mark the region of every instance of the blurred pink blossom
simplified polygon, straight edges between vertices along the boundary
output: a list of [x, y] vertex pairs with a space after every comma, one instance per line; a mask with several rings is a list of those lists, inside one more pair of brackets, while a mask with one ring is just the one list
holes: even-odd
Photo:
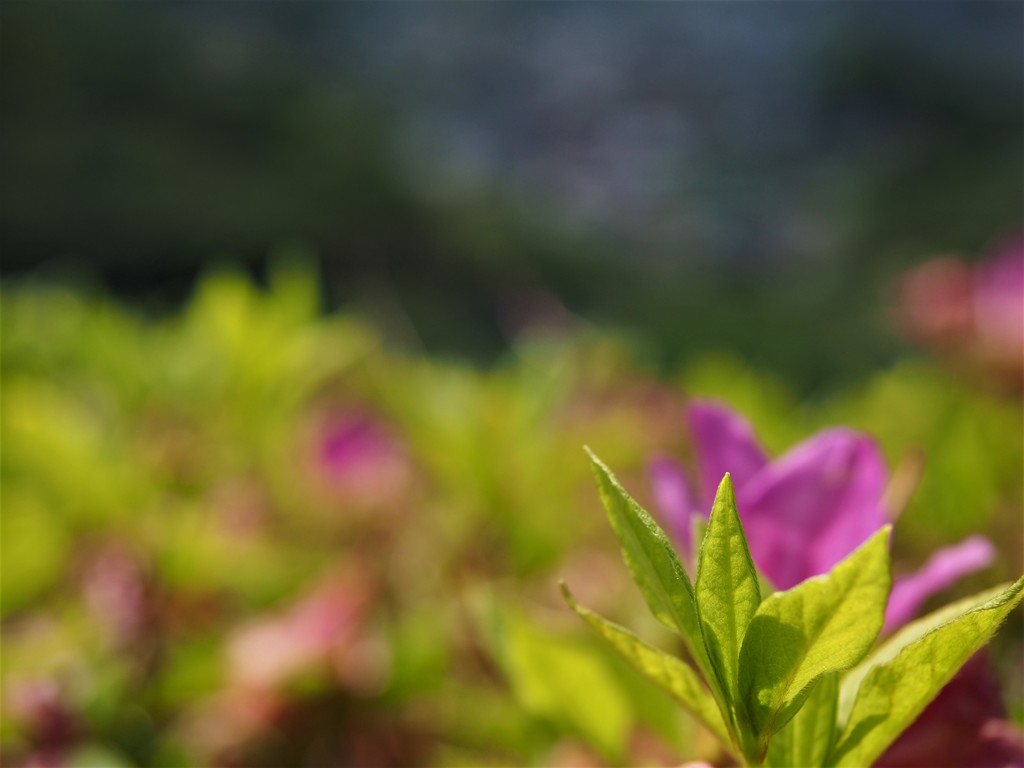
[[352, 573], [346, 573], [330, 577], [282, 612], [253, 621], [237, 630], [228, 642], [229, 675], [234, 684], [246, 689], [275, 689], [285, 684], [297, 675], [312, 668], [330, 666], [335, 656], [354, 644], [360, 634], [371, 595], [370, 584]]
[[16, 726], [25, 738], [30, 750], [23, 765], [34, 768], [57, 768], [68, 764], [68, 756], [81, 739], [82, 733], [81, 724], [57, 681], [49, 678], [21, 678], [10, 682], [5, 689], [5, 717]]
[[91, 611], [110, 633], [116, 644], [126, 645], [140, 638], [153, 622], [153, 607], [146, 576], [139, 560], [123, 547], [107, 546], [96, 552], [88, 561], [82, 575], [82, 584], [85, 601]]
[[407, 487], [412, 475], [408, 457], [397, 439], [391, 435], [384, 423], [367, 411], [351, 410], [326, 416], [315, 428], [313, 464], [318, 481], [333, 494], [345, 496], [358, 503], [367, 506], [385, 504], [391, 501]]
[[356, 562], [334, 571], [282, 609], [255, 619], [234, 630], [226, 641], [227, 677], [224, 688], [195, 707], [183, 727], [188, 742], [207, 755], [229, 754], [280, 724], [299, 703], [294, 684], [299, 681], [331, 678], [348, 692], [364, 693], [380, 685], [387, 670], [369, 640], [367, 621], [376, 587], [365, 563]]
[[987, 567], [995, 559], [995, 550], [991, 542], [980, 536], [971, 536], [958, 544], [938, 551], [915, 573], [896, 580], [889, 598], [886, 615], [885, 631], [890, 631], [908, 622], [916, 616], [926, 599], [932, 594], [953, 585], [962, 575]]
[[1024, 384], [1024, 237], [1019, 236], [1005, 241], [983, 261], [973, 266], [959, 259], [951, 257], [936, 258], [914, 268], [903, 277], [898, 287], [895, 308], [899, 325], [909, 337], [956, 361], [968, 362], [995, 377], [1020, 387]]

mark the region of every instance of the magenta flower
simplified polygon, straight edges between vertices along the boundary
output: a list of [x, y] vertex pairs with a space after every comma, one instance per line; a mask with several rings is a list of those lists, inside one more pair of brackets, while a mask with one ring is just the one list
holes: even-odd
[[279, 689], [300, 673], [319, 666], [331, 666], [333, 662], [343, 660], [343, 652], [356, 645], [364, 628], [364, 620], [371, 604], [372, 586], [368, 579], [354, 567], [331, 575], [283, 611], [257, 619], [237, 629], [229, 639], [227, 647], [231, 681], [246, 689]]
[[946, 257], [930, 260], [912, 269], [901, 279], [896, 296], [896, 315], [904, 332], [913, 339], [960, 363], [967, 363], [1009, 384], [1024, 386], [1024, 238], [1018, 235], [1005, 241], [991, 252], [985, 260], [973, 265], [959, 259]]
[[987, 356], [991, 362], [1002, 365], [1020, 377], [1024, 363], [1024, 238], [1016, 238], [1007, 241], [984, 262], [974, 268], [973, 312], [975, 332], [981, 353]]
[[341, 497], [363, 507], [396, 507], [401, 494], [407, 489], [412, 478], [412, 468], [406, 451], [384, 422], [369, 410], [353, 409], [321, 416], [314, 425], [310, 462], [317, 485], [333, 497]]
[[[681, 467], [662, 457], [650, 464], [655, 502], [686, 558], [692, 558], [692, 526], [695, 515], [708, 516], [716, 487], [726, 471], [732, 474], [738, 506], [755, 566], [779, 589], [789, 589], [807, 578], [826, 572], [891, 519], [883, 498], [889, 475], [879, 449], [869, 437], [840, 427], [818, 433], [773, 461], [767, 458], [747, 421], [720, 404], [697, 400], [686, 409], [697, 460], [698, 475], [697, 492], [693, 492]], [[896, 580], [887, 616], [887, 627], [891, 628], [907, 621], [930, 595], [947, 587], [966, 574], [987, 566], [995, 556], [990, 542], [973, 536], [960, 544], [940, 551], [918, 573]]]
[[[695, 494], [681, 467], [665, 457], [653, 460], [650, 469], [655, 502], [687, 560], [693, 560], [692, 526], [696, 515], [707, 518], [717, 486], [726, 471], [732, 474], [740, 514], [755, 565], [778, 589], [787, 589], [808, 578], [828, 571], [892, 517], [883, 499], [889, 475], [877, 446], [867, 437], [847, 429], [830, 429], [815, 435], [771, 462], [760, 447], [748, 422], [719, 403], [697, 401], [686, 409], [697, 461], [698, 481]], [[962, 671], [883, 757], [878, 765], [1023, 766], [1024, 752], [1020, 732], [1009, 721], [984, 657], [977, 657]], [[992, 544], [978, 535], [935, 553], [918, 572], [895, 580], [886, 613], [886, 632], [912, 619], [929, 596], [955, 583], [960, 577], [989, 565], [995, 556]], [[965, 718], [963, 700], [966, 694], [971, 715]]]

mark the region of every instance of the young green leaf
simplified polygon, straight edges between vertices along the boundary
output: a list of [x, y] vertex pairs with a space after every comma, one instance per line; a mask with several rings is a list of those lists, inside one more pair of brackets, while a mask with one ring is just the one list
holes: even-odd
[[939, 626], [903, 648], [890, 660], [875, 664], [863, 679], [844, 729], [828, 759], [829, 765], [858, 766], [872, 764], [917, 716], [968, 659], [990, 639], [1004, 619], [1024, 599], [1024, 577], [1003, 593], [966, 613]]
[[661, 622], [681, 635], [688, 649], [704, 673], [709, 675], [711, 667], [704, 649], [691, 582], [667, 536], [646, 511], [629, 496], [606, 466], [588, 449], [600, 495], [611, 525], [620, 544], [625, 561], [654, 616]]
[[562, 592], [567, 603], [590, 627], [613, 647], [643, 675], [667, 691], [711, 731], [727, 749], [732, 743], [721, 712], [716, 702], [695, 671], [683, 661], [645, 643], [628, 630], [602, 617], [577, 603], [567, 587], [563, 583]]
[[634, 714], [625, 693], [598, 647], [570, 638], [547, 632], [517, 612], [506, 607], [493, 606], [491, 619], [499, 661], [505, 672], [512, 692], [522, 708], [531, 714], [577, 734], [609, 760], [620, 763], [628, 753], [629, 736], [635, 725]]
[[976, 608], [981, 606], [1003, 593], [1010, 587], [1011, 583], [1004, 583], [975, 595], [951, 603], [903, 627], [878, 647], [863, 661], [844, 675], [841, 683], [839, 697], [838, 724], [841, 728], [847, 721], [861, 683], [866, 675], [877, 665], [892, 660], [906, 647], [941, 625]]
[[700, 551], [695, 589], [696, 601], [705, 645], [714, 673], [731, 706], [735, 709], [738, 693], [738, 663], [741, 643], [748, 626], [761, 601], [758, 578], [737, 512], [734, 491], [730, 475], [726, 474], [718, 489]]
[[835, 738], [835, 722], [838, 693], [838, 673], [829, 673], [820, 678], [812, 687], [803, 707], [795, 714], [788, 724], [771, 737], [768, 753], [768, 764], [782, 768], [793, 766], [822, 766]]
[[879, 633], [884, 620], [884, 610], [891, 583], [887, 543], [890, 529], [887, 525], [825, 575], [812, 578], [787, 591], [776, 593], [763, 601], [751, 621], [741, 647], [739, 669], [741, 699], [763, 755], [771, 733], [781, 728], [800, 707], [811, 683], [826, 672], [847, 670], [862, 659]]

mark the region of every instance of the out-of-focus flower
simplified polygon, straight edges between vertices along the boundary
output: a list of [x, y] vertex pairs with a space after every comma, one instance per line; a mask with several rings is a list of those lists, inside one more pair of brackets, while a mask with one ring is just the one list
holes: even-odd
[[987, 567], [995, 557], [994, 546], [982, 536], [972, 536], [958, 544], [938, 551], [915, 573], [896, 580], [889, 598], [886, 614], [885, 630], [889, 631], [904, 624], [916, 616], [926, 599], [932, 594], [953, 585], [962, 575]]
[[205, 754], [218, 756], [239, 748], [285, 718], [297, 702], [292, 684], [316, 674], [357, 695], [377, 690], [385, 678], [387, 660], [365, 625], [376, 588], [362, 564], [355, 563], [332, 573], [287, 608], [240, 626], [226, 641], [227, 680], [224, 689], [195, 708], [186, 726], [187, 740]]
[[329, 577], [285, 611], [253, 622], [239, 629], [228, 642], [229, 672], [231, 681], [239, 687], [247, 689], [276, 689], [303, 672], [318, 667], [335, 667], [337, 671], [345, 671], [345, 653], [357, 644], [372, 594], [370, 583], [351, 572]]
[[57, 683], [54, 679], [36, 678], [14, 680], [5, 691], [5, 714], [27, 738], [31, 751], [24, 765], [44, 767], [65, 765], [68, 753], [74, 748], [81, 736], [81, 726]]
[[904, 276], [898, 287], [895, 310], [899, 326], [908, 337], [952, 359], [973, 364], [992, 375], [1019, 387], [1024, 385], [1024, 238], [1013, 238], [996, 249], [988, 259], [974, 266], [952, 257], [934, 259], [914, 268]]
[[333, 495], [345, 497], [363, 506], [377, 506], [391, 502], [408, 486], [412, 475], [408, 457], [398, 441], [378, 418], [363, 410], [352, 410], [326, 416], [315, 427], [313, 443], [313, 466], [318, 483]]
[[140, 638], [153, 622], [153, 608], [146, 577], [138, 560], [122, 547], [110, 546], [97, 551], [89, 560], [81, 577], [85, 600], [92, 612], [107, 629], [116, 644], [127, 645]]

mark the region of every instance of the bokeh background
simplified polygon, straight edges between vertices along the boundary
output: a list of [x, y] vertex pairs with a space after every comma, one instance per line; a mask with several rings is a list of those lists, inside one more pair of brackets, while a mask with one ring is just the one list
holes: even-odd
[[[511, 765], [672, 764], [710, 753], [704, 734], [591, 640], [556, 597], [560, 576], [603, 612], [659, 636], [632, 592], [593, 491], [581, 445], [593, 445], [643, 503], [651, 502], [645, 466], [655, 454], [690, 455], [682, 410], [689, 396], [716, 397], [744, 413], [773, 454], [826, 426], [844, 423], [873, 435], [912, 490], [893, 545], [898, 569], [913, 570], [935, 549], [978, 531], [997, 543], [996, 563], [946, 593], [948, 600], [1022, 571], [1021, 277], [1000, 278], [1000, 297], [979, 294], [986, 262], [1018, 258], [1024, 215], [1024, 6], [1017, 2], [626, 3], [66, 3], [15, 1], [0, 9], [0, 235], [2, 246], [2, 762], [14, 765]], [[1024, 715], [1019, 616], [992, 651], [1012, 718]], [[976, 307], [996, 304], [1002, 314], [981, 323]]]

